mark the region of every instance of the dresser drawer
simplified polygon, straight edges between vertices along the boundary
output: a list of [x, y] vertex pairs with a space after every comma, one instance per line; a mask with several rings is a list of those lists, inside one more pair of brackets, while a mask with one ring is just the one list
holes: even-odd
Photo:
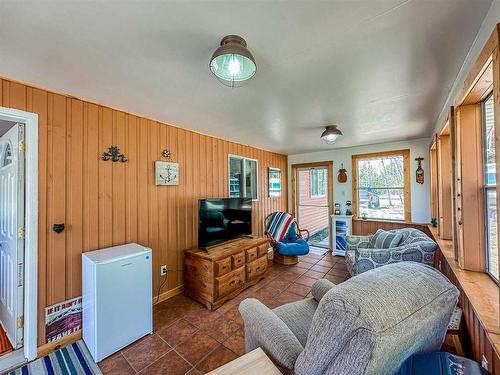
[[259, 246], [258, 247], [258, 256], [259, 258], [264, 256], [265, 254], [267, 257], [269, 245], [266, 243]]
[[263, 256], [252, 262], [246, 265], [246, 278], [247, 282], [251, 281], [265, 274], [267, 270], [268, 264], [267, 256]]
[[245, 265], [245, 254], [246, 253], [242, 252], [231, 256], [232, 262], [232, 269], [234, 270], [241, 267]]
[[222, 297], [244, 286], [245, 282], [245, 267], [241, 267], [223, 276], [216, 278], [215, 288], [216, 290], [216, 294], [217, 298]]
[[229, 273], [231, 270], [231, 257], [227, 257], [227, 258], [222, 259], [215, 262], [215, 274], [216, 276], [220, 276]]
[[249, 263], [257, 259], [258, 257], [258, 253], [257, 248], [246, 249], [246, 263]]

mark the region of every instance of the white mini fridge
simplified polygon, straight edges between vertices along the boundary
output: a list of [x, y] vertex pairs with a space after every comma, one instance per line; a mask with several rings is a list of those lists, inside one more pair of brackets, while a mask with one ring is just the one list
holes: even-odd
[[151, 249], [132, 243], [89, 252], [82, 254], [82, 289], [83, 338], [94, 360], [98, 362], [144, 336], [152, 332], [152, 254]]

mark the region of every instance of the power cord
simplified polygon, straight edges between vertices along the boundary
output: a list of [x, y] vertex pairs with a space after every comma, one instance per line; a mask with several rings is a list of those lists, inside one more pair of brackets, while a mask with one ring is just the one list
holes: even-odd
[[158, 288], [157, 296], [156, 298], [156, 302], [154, 303], [158, 303], [159, 301], [161, 290], [161, 289], [166, 282], [167, 282], [168, 278], [169, 271], [170, 272], [181, 272], [185, 271], [183, 269], [177, 270], [172, 270], [168, 269], [164, 276], [164, 278], [162, 282]]

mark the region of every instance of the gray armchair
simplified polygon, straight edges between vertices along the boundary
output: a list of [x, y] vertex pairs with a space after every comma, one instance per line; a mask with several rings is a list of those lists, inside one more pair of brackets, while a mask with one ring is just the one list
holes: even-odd
[[272, 311], [256, 299], [244, 299], [239, 308], [244, 321], [246, 352], [261, 347], [284, 373], [301, 375], [334, 374], [360, 374], [387, 375], [394, 374], [408, 357], [415, 353], [439, 350], [459, 294], [458, 290], [441, 274], [433, 268], [413, 262], [404, 262], [390, 265], [370, 271], [337, 285], [323, 279], [316, 282], [311, 290], [314, 297], [281, 306]]
[[404, 261], [410, 261], [427, 264], [432, 266], [434, 261], [434, 255], [437, 245], [432, 239], [420, 230], [412, 228], [405, 228], [403, 229], [391, 230], [388, 232], [398, 232], [402, 234], [402, 239], [398, 247], [387, 249], [377, 249], [369, 248], [369, 242], [372, 236], [347, 236], [347, 247], [345, 255], [346, 266], [351, 276], [353, 276], [384, 265]]

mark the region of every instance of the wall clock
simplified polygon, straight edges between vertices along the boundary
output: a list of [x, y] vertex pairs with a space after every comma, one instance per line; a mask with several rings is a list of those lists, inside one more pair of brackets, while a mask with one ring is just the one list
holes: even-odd
[[155, 183], [157, 186], [174, 185], [179, 185], [179, 164], [177, 163], [168, 162], [160, 161], [155, 161]]

